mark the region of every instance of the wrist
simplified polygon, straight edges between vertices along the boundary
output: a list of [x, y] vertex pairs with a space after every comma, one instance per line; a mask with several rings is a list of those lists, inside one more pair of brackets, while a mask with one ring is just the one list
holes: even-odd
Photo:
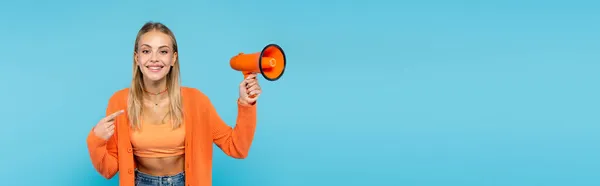
[[250, 106], [254, 105], [255, 102], [249, 102], [241, 98], [238, 99], [238, 104], [245, 106]]

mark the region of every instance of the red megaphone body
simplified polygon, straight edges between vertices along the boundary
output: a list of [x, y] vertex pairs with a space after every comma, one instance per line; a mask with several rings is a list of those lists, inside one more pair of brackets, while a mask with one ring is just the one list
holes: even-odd
[[286, 64], [286, 58], [285, 54], [283, 50], [279, 45], [275, 44], [269, 44], [262, 49], [262, 51], [248, 54], [241, 53], [231, 58], [230, 62], [231, 68], [242, 72], [245, 78], [249, 75], [253, 73], [260, 73], [266, 79], [270, 81], [275, 81], [279, 79], [283, 74], [285, 70]]

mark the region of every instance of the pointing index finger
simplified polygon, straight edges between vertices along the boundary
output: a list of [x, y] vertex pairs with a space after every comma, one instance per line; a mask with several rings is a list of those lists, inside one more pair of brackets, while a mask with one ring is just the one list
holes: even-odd
[[110, 121], [117, 117], [118, 116], [124, 113], [124, 110], [120, 110], [118, 111], [114, 113], [113, 113], [105, 118], [105, 121]]

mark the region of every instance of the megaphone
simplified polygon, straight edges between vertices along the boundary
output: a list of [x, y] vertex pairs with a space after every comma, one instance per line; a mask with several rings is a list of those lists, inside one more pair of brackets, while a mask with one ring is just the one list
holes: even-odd
[[270, 44], [266, 46], [259, 52], [252, 53], [248, 54], [241, 53], [231, 58], [230, 63], [232, 69], [243, 72], [244, 78], [253, 73], [259, 73], [266, 79], [270, 81], [275, 81], [279, 79], [283, 74], [285, 70], [286, 64], [286, 58], [285, 54], [283, 50], [279, 45], [275, 44]]

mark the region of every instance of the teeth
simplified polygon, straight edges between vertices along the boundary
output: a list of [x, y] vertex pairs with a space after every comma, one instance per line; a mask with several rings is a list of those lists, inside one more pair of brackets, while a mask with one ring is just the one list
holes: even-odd
[[149, 69], [154, 70], [159, 70], [163, 67], [149, 67]]

